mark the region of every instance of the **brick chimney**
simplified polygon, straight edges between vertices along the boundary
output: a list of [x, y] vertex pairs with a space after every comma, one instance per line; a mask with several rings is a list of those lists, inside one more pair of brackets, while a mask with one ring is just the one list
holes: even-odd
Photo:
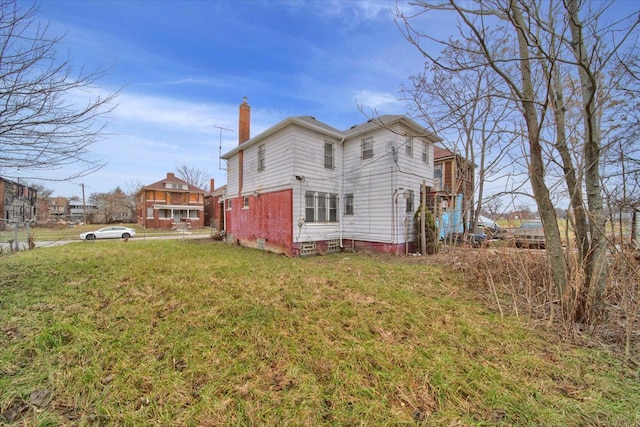
[[245, 96], [242, 102], [239, 107], [239, 144], [243, 143], [250, 139], [250, 110], [251, 108], [247, 102], [247, 98]]
[[215, 181], [212, 177], [210, 180], [210, 192], [213, 193], [215, 188]]
[[168, 172], [167, 175], [167, 179], [170, 179], [175, 178], [175, 174], [171, 172]]

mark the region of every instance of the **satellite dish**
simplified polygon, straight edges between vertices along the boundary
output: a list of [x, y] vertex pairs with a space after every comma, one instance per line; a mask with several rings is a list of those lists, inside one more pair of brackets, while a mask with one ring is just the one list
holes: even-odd
[[397, 150], [398, 149], [396, 143], [393, 141], [388, 141], [386, 144], [386, 148], [387, 152], [395, 153]]

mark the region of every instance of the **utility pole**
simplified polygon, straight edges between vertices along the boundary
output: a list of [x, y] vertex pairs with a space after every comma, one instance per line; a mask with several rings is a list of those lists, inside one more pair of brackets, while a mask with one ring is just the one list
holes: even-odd
[[82, 192], [83, 208], [83, 221], [85, 225], [87, 224], [86, 211], [85, 192], [85, 188], [84, 183], [81, 183]]

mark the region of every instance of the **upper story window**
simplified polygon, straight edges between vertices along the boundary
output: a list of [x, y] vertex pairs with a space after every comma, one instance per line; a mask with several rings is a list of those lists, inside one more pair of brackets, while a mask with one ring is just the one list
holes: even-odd
[[264, 144], [263, 144], [258, 147], [258, 171], [260, 172], [265, 170], [265, 148]]
[[413, 137], [406, 137], [405, 147], [406, 155], [409, 157], [413, 157]]
[[361, 141], [361, 157], [363, 160], [373, 158], [373, 138], [369, 137], [370, 138], [366, 138]]
[[172, 183], [168, 182], [166, 183], [165, 184], [165, 188], [170, 189], [188, 190], [188, 186], [187, 184], [177, 183]]
[[423, 141], [422, 144], [422, 162], [424, 163], [428, 163], [429, 160], [428, 144], [426, 141]]
[[435, 191], [442, 191], [443, 187], [443, 164], [439, 164], [434, 166], [434, 183]]
[[334, 156], [334, 144], [329, 142], [325, 142], [324, 145], [324, 167], [328, 169], [334, 169], [335, 167]]

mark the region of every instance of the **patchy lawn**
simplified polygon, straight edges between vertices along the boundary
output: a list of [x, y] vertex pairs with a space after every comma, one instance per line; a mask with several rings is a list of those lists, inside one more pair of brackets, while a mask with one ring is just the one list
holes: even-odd
[[532, 331], [512, 317], [502, 318], [488, 308], [445, 267], [396, 257], [350, 254], [295, 259], [213, 242], [148, 241], [138, 245], [115, 240], [98, 245], [77, 244], [0, 256], [0, 421], [10, 425], [200, 425], [446, 425], [591, 425], [624, 426], [640, 424], [640, 385], [637, 374], [603, 350], [573, 347], [539, 331]]

